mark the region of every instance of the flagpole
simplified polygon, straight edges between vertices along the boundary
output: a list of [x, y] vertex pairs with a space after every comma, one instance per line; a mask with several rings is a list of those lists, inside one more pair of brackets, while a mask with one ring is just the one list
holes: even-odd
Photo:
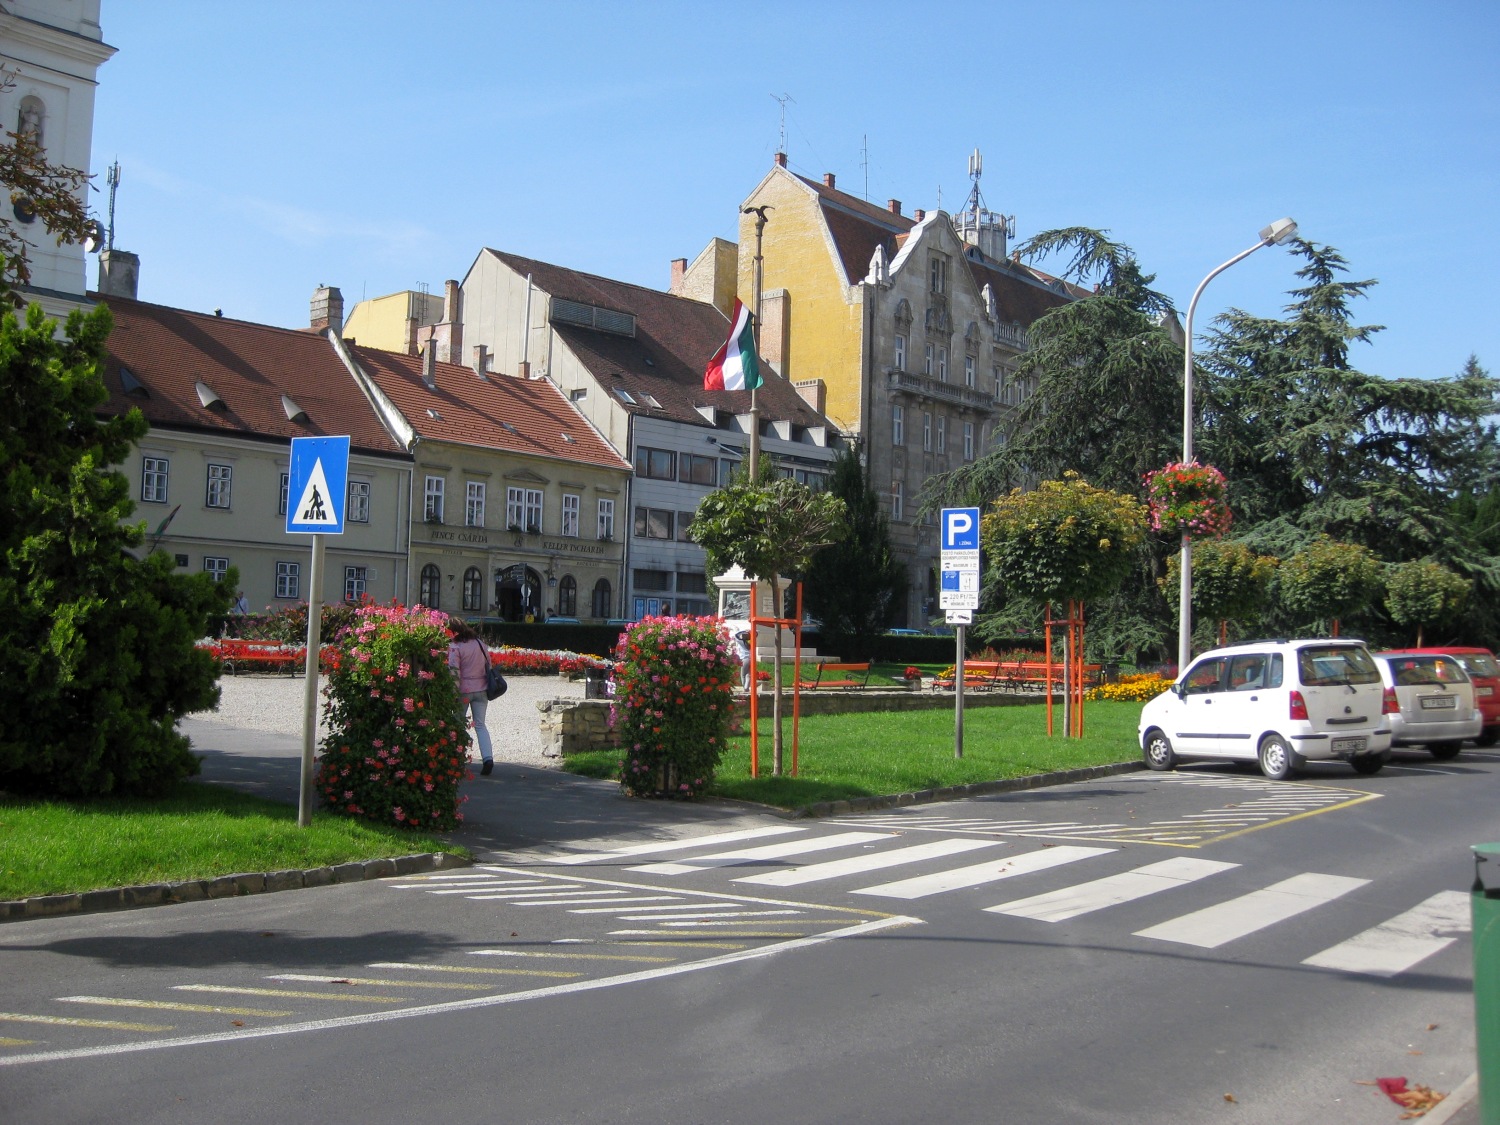
[[[754, 260], [754, 286], [752, 312], [752, 322], [757, 364], [759, 363], [761, 351], [761, 313], [763, 282], [763, 234], [767, 219], [766, 212], [772, 208], [770, 204], [756, 207], [745, 207], [742, 213], [755, 215], [756, 250]], [[751, 410], [752, 428], [750, 444], [750, 478], [752, 482], [758, 480], [758, 469], [760, 446], [760, 416], [757, 394], [759, 386], [751, 388]]]

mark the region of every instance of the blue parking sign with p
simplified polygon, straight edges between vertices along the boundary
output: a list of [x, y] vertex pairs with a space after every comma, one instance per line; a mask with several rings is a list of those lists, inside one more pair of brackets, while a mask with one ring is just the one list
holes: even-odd
[[980, 545], [979, 538], [979, 507], [941, 508], [941, 550], [978, 550]]
[[292, 438], [285, 531], [291, 533], [343, 534], [347, 489], [350, 437]]

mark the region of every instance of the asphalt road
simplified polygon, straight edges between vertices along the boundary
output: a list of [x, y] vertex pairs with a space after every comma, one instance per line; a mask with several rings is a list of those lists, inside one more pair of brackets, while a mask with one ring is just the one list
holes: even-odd
[[0, 1119], [10, 1122], [309, 1120], [583, 1122], [1313, 1122], [1394, 1122], [1400, 1110], [1366, 1083], [1391, 1074], [1450, 1091], [1475, 1069], [1467, 910], [1471, 844], [1494, 838], [1500, 753], [1469, 751], [1452, 763], [1406, 754], [1373, 779], [1330, 765], [1278, 785], [1223, 765], [1126, 776], [1020, 794], [821, 821], [793, 820], [722, 806], [645, 805], [622, 800], [607, 786], [512, 768], [473, 788], [472, 823], [485, 863], [466, 871], [115, 914], [11, 923], [0, 930]]

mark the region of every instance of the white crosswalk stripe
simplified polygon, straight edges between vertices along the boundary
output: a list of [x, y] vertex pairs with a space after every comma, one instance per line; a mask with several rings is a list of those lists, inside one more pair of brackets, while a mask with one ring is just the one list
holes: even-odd
[[655, 853], [702, 846], [711, 846], [808, 831], [801, 827], [766, 826], [758, 828], [720, 832], [701, 836], [631, 845], [608, 851], [572, 855], [553, 858], [549, 862], [572, 865], [608, 862]]
[[1462, 892], [1445, 891], [1432, 896], [1414, 908], [1303, 960], [1302, 964], [1347, 972], [1387, 977], [1399, 974], [1445, 948], [1472, 928], [1470, 896]]
[[657, 863], [629, 868], [632, 872], [672, 875], [687, 874], [707, 868], [746, 864], [850, 846], [891, 838], [891, 833], [869, 832], [845, 832], [812, 839], [724, 852], [690, 858], [680, 862]]
[[909, 900], [921, 898], [940, 893], [982, 885], [1008, 878], [1040, 871], [1099, 855], [1108, 854], [1116, 849], [1099, 847], [1058, 846], [982, 863], [855, 890], [854, 894]]
[[1054, 923], [1172, 889], [1238, 866], [1232, 863], [1177, 857], [1116, 875], [987, 908], [989, 912], [1039, 920]]
[[958, 854], [979, 849], [999, 846], [999, 842], [962, 839], [945, 839], [864, 856], [859, 856], [802, 866], [786, 870], [737, 878], [735, 882], [782, 887], [789, 887]]
[[1323, 905], [1367, 884], [1370, 880], [1313, 873], [1305, 873], [1226, 902], [1187, 914], [1139, 931], [1134, 935], [1212, 949]]

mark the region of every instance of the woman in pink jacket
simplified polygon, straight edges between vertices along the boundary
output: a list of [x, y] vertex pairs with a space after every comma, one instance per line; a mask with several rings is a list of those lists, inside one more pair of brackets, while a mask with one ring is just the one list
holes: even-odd
[[493, 755], [491, 739], [486, 724], [488, 671], [490, 664], [488, 652], [470, 625], [458, 618], [450, 618], [449, 627], [453, 634], [448, 656], [449, 665], [456, 675], [460, 696], [459, 722], [465, 722], [466, 711], [471, 716], [482, 759], [481, 775], [489, 776], [493, 769]]

